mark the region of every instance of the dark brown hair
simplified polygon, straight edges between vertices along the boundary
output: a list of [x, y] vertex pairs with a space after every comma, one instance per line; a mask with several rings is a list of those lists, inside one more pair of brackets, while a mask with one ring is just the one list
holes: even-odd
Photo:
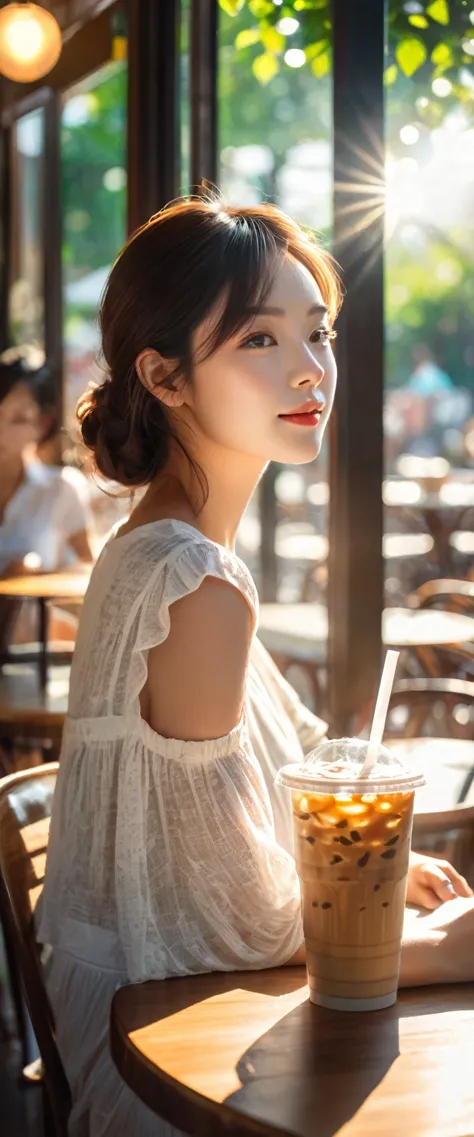
[[206, 349], [209, 356], [247, 322], [250, 309], [259, 305], [270, 286], [279, 257], [289, 254], [306, 266], [318, 283], [332, 322], [340, 306], [341, 288], [331, 257], [289, 217], [269, 203], [242, 209], [200, 199], [182, 199], [161, 211], [131, 237], [112, 268], [101, 304], [100, 317], [103, 355], [107, 374], [106, 381], [84, 393], [76, 409], [84, 441], [94, 454], [96, 466], [104, 475], [130, 487], [147, 484], [165, 467], [174, 434], [163, 403], [144, 388], [136, 372], [135, 361], [144, 348], [154, 349], [175, 366], [165, 385], [172, 386], [177, 374], [192, 380], [192, 337], [197, 328], [222, 299], [222, 312]]

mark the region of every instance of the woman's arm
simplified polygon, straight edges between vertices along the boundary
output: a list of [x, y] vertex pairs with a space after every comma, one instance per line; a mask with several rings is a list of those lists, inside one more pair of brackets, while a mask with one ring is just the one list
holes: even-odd
[[80, 561], [87, 562], [87, 563], [92, 562], [93, 558], [91, 547], [89, 541], [88, 533], [86, 529], [81, 529], [68, 538], [68, 545], [76, 554]]
[[[408, 916], [404, 933], [401, 956], [400, 987], [432, 985], [446, 983], [469, 982], [474, 980], [474, 900], [458, 899], [445, 903], [434, 912], [412, 919]], [[286, 966], [298, 965], [307, 962], [304, 943], [287, 962]]]
[[411, 986], [474, 981], [474, 899], [457, 898], [441, 905], [438, 909], [412, 921], [408, 919], [404, 934], [401, 961], [400, 986]]
[[[170, 951], [190, 961], [187, 965], [193, 970], [204, 961], [209, 969], [280, 967], [289, 959], [299, 963], [303, 936], [299, 887], [294, 859], [277, 843], [270, 798], [245, 722], [245, 692], [253, 614], [240, 590], [228, 582], [207, 575], [197, 589], [169, 605], [170, 628], [165, 639], [149, 650], [147, 680], [141, 696], [142, 715], [153, 729], [161, 753], [163, 737], [171, 739], [175, 757], [158, 770], [156, 761], [147, 774], [150, 780], [146, 826], [150, 836], [147, 886], [152, 920], [165, 943], [170, 939]], [[130, 951], [129, 973], [136, 978], [136, 950]], [[124, 927], [124, 944], [129, 934]]]
[[303, 753], [306, 754], [315, 747], [326, 737], [327, 729], [327, 723], [315, 714], [302, 702], [296, 691], [281, 673], [267, 650], [257, 637], [254, 642], [253, 650], [260, 663], [260, 667], [265, 673], [267, 685], [274, 690], [276, 697], [282, 705], [285, 712], [296, 730]]

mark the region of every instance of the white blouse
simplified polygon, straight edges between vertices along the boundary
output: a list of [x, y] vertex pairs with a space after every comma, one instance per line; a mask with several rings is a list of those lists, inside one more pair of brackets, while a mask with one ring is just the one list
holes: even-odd
[[[197, 589], [207, 574], [228, 581], [243, 593], [257, 620], [258, 599], [253, 581], [243, 561], [183, 522], [161, 520], [108, 541], [96, 565], [85, 600], [71, 674], [70, 699], [53, 808], [45, 886], [40, 908], [39, 941], [52, 945], [55, 960], [49, 985], [58, 1031], [58, 1040], [75, 1098], [75, 1116], [91, 1116], [102, 1096], [102, 1121], [70, 1132], [91, 1134], [149, 1133], [143, 1115], [135, 1127], [139, 1102], [128, 1111], [104, 1104], [115, 1074], [103, 1050], [107, 1044], [104, 1029], [115, 984], [219, 970], [267, 968], [285, 963], [303, 941], [298, 881], [292, 854], [291, 810], [287, 792], [273, 783], [280, 766], [297, 760], [323, 737], [326, 726], [303, 706], [256, 637], [252, 644], [243, 718], [235, 729], [220, 739], [190, 743], [158, 736], [140, 716], [139, 694], [147, 676], [147, 651], [165, 640], [170, 630], [170, 604]], [[85, 1078], [93, 1049], [96, 1074], [99, 1037], [104, 1068], [93, 1084]], [[79, 1024], [87, 982], [91, 991], [87, 1034]], [[156, 1128], [156, 1117], [150, 1132], [164, 1134], [170, 1127]]]
[[39, 461], [26, 462], [24, 479], [6, 507], [0, 527], [0, 575], [4, 572], [10, 562], [14, 560], [22, 560], [27, 553], [34, 552], [40, 556], [42, 570], [49, 572], [73, 558], [68, 547], [69, 539], [80, 531], [88, 528], [90, 521], [90, 511], [83, 492], [78, 489], [79, 471], [73, 473], [78, 476], [74, 481], [67, 470], [48, 466]]

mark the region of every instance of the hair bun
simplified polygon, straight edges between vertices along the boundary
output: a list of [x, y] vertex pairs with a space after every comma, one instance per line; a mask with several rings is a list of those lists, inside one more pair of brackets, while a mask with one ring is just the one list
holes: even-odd
[[[165, 413], [159, 401], [142, 387], [138, 377], [134, 374], [135, 399], [132, 406], [129, 400], [118, 397], [130, 384], [115, 384], [113, 378], [107, 378], [102, 384], [88, 389], [80, 399], [77, 406], [77, 414], [84, 443], [93, 453], [96, 467], [105, 477], [131, 487], [143, 485], [150, 481], [164, 465], [168, 456], [170, 432]], [[137, 416], [141, 424], [141, 431], [136, 430]]]

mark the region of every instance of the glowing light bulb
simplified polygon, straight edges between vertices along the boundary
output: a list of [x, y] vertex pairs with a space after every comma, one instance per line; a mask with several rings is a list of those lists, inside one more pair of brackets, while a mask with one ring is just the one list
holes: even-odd
[[12, 81], [21, 82], [33, 82], [48, 73], [56, 63], [60, 55], [62, 47], [61, 31], [55, 17], [49, 12], [34, 3], [12, 3], [0, 9], [0, 72]]

